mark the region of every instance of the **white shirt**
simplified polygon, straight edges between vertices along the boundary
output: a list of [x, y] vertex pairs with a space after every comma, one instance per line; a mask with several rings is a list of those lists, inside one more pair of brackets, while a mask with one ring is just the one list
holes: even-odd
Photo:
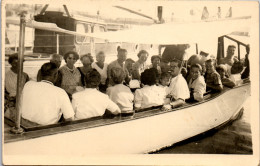
[[130, 88], [122, 84], [118, 84], [111, 87], [107, 88], [107, 92], [106, 92], [110, 99], [118, 105], [122, 112], [127, 111], [125, 112], [133, 110], [133, 104], [134, 96], [131, 91]]
[[170, 102], [170, 98], [166, 98], [166, 97], [170, 92], [170, 90], [168, 86], [159, 85], [158, 87], [161, 88], [161, 92], [163, 96], [164, 94], [164, 104], [169, 104]]
[[150, 108], [148, 107], [163, 105], [164, 103], [165, 94], [163, 93], [162, 88], [159, 87], [155, 85], [149, 86], [145, 85], [144, 87], [135, 91], [135, 107], [140, 108]]
[[199, 76], [198, 78], [193, 81], [194, 80], [190, 79], [189, 84], [188, 86], [190, 86], [188, 87], [194, 89], [194, 94], [193, 92], [194, 99], [198, 101], [202, 101], [203, 99], [203, 95], [206, 91], [206, 84], [203, 76]]
[[74, 112], [68, 96], [64, 90], [58, 87], [54, 86], [51, 82], [43, 80], [40, 82], [30, 81], [25, 84], [22, 94], [21, 99], [21, 108], [22, 116], [23, 118], [36, 123], [43, 125], [54, 124], [58, 122], [62, 114], [64, 114], [63, 115], [65, 119], [72, 118], [74, 117]]
[[97, 62], [94, 62], [91, 64], [92, 68], [93, 68], [97, 70], [101, 76], [101, 84], [105, 85], [106, 84], [107, 74], [107, 70], [108, 64], [104, 63], [104, 66], [102, 70], [100, 67], [95, 63]]
[[120, 109], [119, 108], [114, 102], [109, 99], [108, 95], [102, 93], [96, 89], [94, 88], [87, 88], [83, 91], [72, 94], [72, 105], [74, 109], [75, 113], [75, 119], [84, 119], [98, 116], [102, 116], [105, 112], [106, 109], [108, 109], [111, 113], [116, 114], [120, 113]]
[[182, 99], [184, 100], [190, 98], [190, 94], [188, 86], [186, 81], [182, 75], [183, 74], [179, 74], [179, 75], [173, 78], [172, 79], [169, 87], [170, 89], [170, 93], [176, 101], [178, 99]]

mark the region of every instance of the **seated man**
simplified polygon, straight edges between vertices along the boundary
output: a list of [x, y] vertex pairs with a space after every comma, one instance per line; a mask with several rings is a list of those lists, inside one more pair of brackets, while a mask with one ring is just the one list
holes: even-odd
[[220, 75], [216, 72], [214, 64], [214, 60], [210, 59], [206, 61], [206, 72], [205, 77], [207, 89], [207, 91], [211, 91], [210, 90], [214, 92], [218, 92], [223, 90], [223, 86], [221, 80]]
[[188, 85], [190, 89], [190, 96], [191, 96], [189, 100], [192, 101], [201, 101], [203, 100], [203, 96], [206, 91], [206, 84], [203, 76], [201, 75], [202, 71], [202, 67], [198, 64], [195, 64], [191, 66], [191, 72], [190, 70], [191, 78]]
[[232, 88], [235, 86], [235, 82], [233, 81], [225, 75], [226, 73], [226, 66], [222, 64], [218, 66], [217, 65], [216, 70], [219, 74], [223, 85], [227, 87]]
[[[186, 81], [180, 72], [181, 68], [181, 61], [177, 60], [172, 60], [174, 61], [170, 62], [171, 72], [172, 78], [171, 80], [169, 89], [171, 98], [172, 98], [172, 102], [170, 104], [172, 108], [182, 106], [185, 102], [186, 99], [190, 98], [190, 95], [188, 86]], [[165, 107], [162, 109], [169, 109], [169, 106]]]
[[53, 85], [53, 84], [57, 78], [57, 74], [58, 70], [56, 65], [53, 63], [44, 63], [41, 68], [41, 75], [42, 81], [40, 82], [30, 81], [25, 84], [21, 97], [20, 107], [23, 118], [32, 122], [43, 125], [55, 124], [60, 120], [62, 113], [65, 120], [70, 121], [74, 119], [74, 112], [71, 104], [66, 92], [62, 89]]
[[[9, 57], [8, 61], [11, 66], [11, 67], [5, 74], [5, 85], [4, 83], [5, 89], [5, 97], [4, 106], [5, 116], [11, 118], [9, 119], [14, 119], [15, 113], [16, 96], [17, 86], [18, 68], [18, 54], [16, 53], [14, 54], [13, 54]], [[25, 86], [23, 85], [28, 81], [29, 81], [29, 75], [23, 72], [21, 82], [21, 86]]]
[[[56, 54], [52, 54], [51, 57], [50, 62], [55, 63], [58, 69], [61, 65], [62, 59], [63, 59], [62, 55]], [[37, 80], [38, 82], [42, 80], [41, 75], [41, 70], [40, 68], [37, 74]]]
[[83, 119], [100, 116], [104, 115], [106, 109], [110, 111], [111, 113], [115, 115], [121, 113], [121, 111], [117, 105], [111, 100], [109, 99], [108, 95], [104, 94], [97, 90], [101, 80], [101, 76], [100, 75], [96, 70], [92, 70], [89, 74], [89, 77], [86, 77], [86, 87], [84, 91], [74, 93], [72, 96], [72, 105], [74, 109], [75, 113], [75, 119]]
[[123, 83], [125, 76], [123, 69], [119, 68], [112, 68], [111, 71], [111, 77], [115, 85], [108, 88], [106, 92], [110, 99], [118, 105], [122, 112], [123, 113], [132, 113], [133, 111], [133, 104], [134, 96], [131, 91], [130, 88], [124, 85], [123, 84]]

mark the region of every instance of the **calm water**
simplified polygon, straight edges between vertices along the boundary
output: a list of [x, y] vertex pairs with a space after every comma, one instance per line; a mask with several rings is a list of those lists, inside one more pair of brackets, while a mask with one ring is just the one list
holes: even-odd
[[[252, 154], [252, 141], [250, 121], [250, 96], [244, 104], [244, 109], [243, 114], [241, 118], [226, 126], [216, 131], [211, 131], [207, 133], [197, 136], [174, 145], [171, 147], [163, 149], [155, 153], [163, 154], [176, 153], [192, 153], [205, 154], [203, 153], [212, 154]], [[42, 64], [49, 61], [25, 61], [24, 66], [24, 71], [28, 74], [31, 79], [35, 80], [37, 73], [39, 69]], [[6, 70], [10, 67], [8, 63], [6, 63]], [[79, 60], [76, 65], [77, 66], [81, 65]], [[111, 61], [115, 59], [106, 59]], [[61, 63], [64, 64], [64, 62]]]
[[211, 131], [207, 133], [200, 135], [174, 145], [171, 147], [163, 149], [155, 153], [162, 154], [173, 154], [184, 153], [206, 154], [204, 153], [211, 154], [252, 154], [252, 141], [250, 121], [250, 96], [244, 104], [244, 109], [243, 114], [241, 118], [226, 126], [216, 131]]

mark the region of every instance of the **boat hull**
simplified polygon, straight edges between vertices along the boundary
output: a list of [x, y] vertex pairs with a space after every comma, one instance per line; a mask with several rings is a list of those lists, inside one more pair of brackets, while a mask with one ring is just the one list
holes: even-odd
[[134, 154], [147, 153], [158, 150], [202, 133], [217, 127], [229, 121], [234, 120], [243, 106], [243, 103], [250, 94], [250, 83], [227, 91], [216, 97], [203, 103], [197, 104], [192, 106], [147, 117], [130, 120], [122, 122], [75, 131], [68, 132], [45, 136], [37, 138], [14, 142], [6, 143], [4, 145], [4, 155], [10, 155], [70, 155], [74, 156], [92, 154]]

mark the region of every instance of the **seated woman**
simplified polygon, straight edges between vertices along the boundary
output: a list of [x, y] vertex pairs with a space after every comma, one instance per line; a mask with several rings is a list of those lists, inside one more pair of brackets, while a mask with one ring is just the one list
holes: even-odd
[[207, 91], [218, 92], [223, 90], [223, 86], [221, 80], [220, 75], [216, 72], [214, 64], [216, 62], [212, 59], [210, 59], [206, 61], [206, 72], [205, 77], [207, 89]]
[[146, 69], [141, 75], [141, 82], [144, 86], [144, 87], [135, 91], [135, 97], [134, 101], [135, 109], [138, 110], [155, 106], [159, 106], [164, 104], [164, 100], [165, 96], [162, 92], [160, 87], [156, 86], [156, 74], [155, 70], [151, 69]]
[[[16, 53], [14, 54], [13, 54], [9, 57], [8, 61], [11, 66], [11, 67], [5, 74], [5, 101], [4, 105], [5, 109], [4, 111], [7, 111], [7, 109], [16, 107], [15, 106], [16, 100], [17, 80], [18, 74], [18, 54]], [[21, 83], [22, 87], [26, 84], [25, 83], [29, 81], [29, 75], [23, 72]], [[8, 116], [7, 114], [7, 116], [11, 118], [12, 115]], [[11, 112], [8, 113], [12, 114]]]
[[126, 58], [125, 65], [125, 66], [128, 72], [130, 79], [132, 76], [133, 64], [136, 62], [130, 58], [128, 58], [127, 60]]
[[151, 57], [151, 62], [152, 64], [148, 67], [151, 68], [155, 68], [160, 76], [162, 72], [161, 69], [160, 65], [161, 59], [162, 58], [158, 55], [155, 55]]
[[216, 70], [219, 74], [223, 85], [227, 87], [232, 88], [235, 86], [235, 82], [231, 80], [227, 75], [226, 77], [226, 66], [222, 64], [218, 66], [217, 65]]
[[76, 92], [79, 87], [82, 86], [81, 77], [80, 71], [74, 66], [74, 65], [79, 58], [78, 52], [70, 51], [66, 53], [65, 52], [64, 59], [66, 64], [59, 69], [58, 76], [56, 83], [56, 86], [60, 87], [66, 91], [70, 98], [71, 98], [71, 95]]
[[140, 80], [141, 73], [143, 73], [146, 68], [147, 70], [148, 66], [146, 64], [147, 57], [149, 56], [148, 52], [144, 50], [142, 50], [137, 54], [139, 55], [137, 55], [139, 59], [133, 64], [132, 79], [135, 79]]
[[188, 86], [190, 90], [190, 99], [187, 101], [202, 101], [203, 99], [203, 95], [206, 91], [206, 84], [203, 76], [201, 75], [202, 71], [202, 67], [198, 64], [193, 64], [190, 69], [191, 78], [189, 82]]
[[108, 88], [106, 92], [110, 99], [118, 105], [121, 110], [122, 113], [133, 113], [133, 104], [134, 96], [131, 91], [130, 88], [124, 85], [123, 84], [123, 83], [125, 76], [123, 69], [114, 67], [114, 68], [111, 69], [111, 77], [113, 81], [116, 84], [113, 86]]
[[105, 94], [97, 90], [98, 87], [101, 81], [101, 75], [94, 69], [89, 73], [89, 77], [86, 77], [86, 88], [82, 91], [76, 93], [72, 95], [72, 105], [75, 112], [75, 119], [83, 119], [100, 116], [103, 116], [107, 108], [111, 113], [115, 115], [120, 113], [121, 111], [119, 107], [111, 100], [109, 99], [108, 95]]
[[105, 55], [103, 51], [100, 51], [96, 56], [96, 61], [98, 62], [93, 62], [91, 65], [93, 69], [95, 69], [100, 73], [101, 77], [101, 84], [99, 86], [99, 90], [102, 92], [106, 92], [107, 86], [107, 70], [108, 64], [103, 62], [105, 62]]
[[94, 60], [90, 53], [86, 54], [85, 54], [80, 57], [80, 59], [83, 65], [82, 67], [77, 67], [77, 68], [79, 71], [81, 75], [81, 82], [84, 87], [85, 85], [85, 77], [88, 77], [89, 74], [93, 69], [91, 65], [94, 61]]

